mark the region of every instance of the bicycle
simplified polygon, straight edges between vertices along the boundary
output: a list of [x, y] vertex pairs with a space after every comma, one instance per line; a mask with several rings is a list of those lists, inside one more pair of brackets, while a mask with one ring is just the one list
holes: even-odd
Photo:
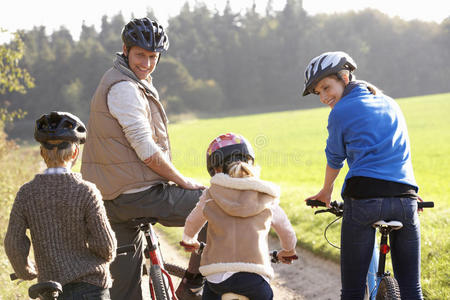
[[[29, 297], [32, 299], [51, 300], [57, 300], [63, 293], [63, 288], [59, 282], [53, 281], [44, 281], [46, 282], [37, 283], [30, 286], [28, 290]], [[116, 253], [118, 255], [125, 255], [130, 252], [135, 252], [135, 245], [126, 245], [117, 248]], [[10, 274], [10, 281], [18, 280], [19, 279], [15, 273]], [[20, 280], [19, 284], [22, 282]]]
[[[221, 296], [221, 300], [249, 300], [249, 298], [245, 296], [237, 294], [232, 292], [227, 292], [229, 293], [226, 293]], [[192, 245], [185, 244], [182, 240], [179, 245], [188, 250], [189, 248], [189, 252], [194, 251], [198, 254], [201, 255], [206, 245], [205, 243], [201, 242], [200, 243], [200, 248], [196, 250]], [[276, 250], [272, 250], [274, 251], [269, 252], [271, 263], [278, 263], [282, 262], [278, 259], [278, 251]], [[284, 257], [284, 259], [286, 259], [290, 262], [291, 262], [298, 259], [298, 255], [291, 255], [293, 256]]]
[[[173, 285], [171, 275], [182, 278], [187, 270], [177, 265], [164, 262], [158, 238], [152, 226], [157, 223], [158, 219], [150, 217], [131, 219], [130, 224], [143, 232], [145, 236], [147, 243], [144, 253], [148, 267], [150, 295], [152, 300], [178, 300], [175, 294], [175, 289]], [[43, 300], [53, 300], [58, 298], [62, 293], [62, 287], [58, 282], [50, 281], [33, 285], [29, 289], [29, 294], [30, 298], [35, 299], [39, 297]], [[117, 254], [126, 254], [130, 252], [134, 252], [136, 249], [135, 245], [125, 245], [118, 247]], [[11, 274], [11, 279], [14, 280], [15, 275]]]
[[[401, 300], [399, 287], [395, 278], [390, 276], [390, 272], [385, 270], [386, 256], [390, 250], [388, 243], [388, 236], [391, 231], [400, 229], [404, 225], [400, 222], [395, 220], [385, 221], [387, 220], [378, 220], [371, 225], [381, 233], [379, 248], [375, 242], [374, 250], [367, 277], [366, 296], [371, 300], [381, 300], [385, 299], [394, 300]], [[337, 218], [329, 224], [324, 231], [324, 236], [327, 242], [334, 247], [340, 249], [329, 241], [326, 235], [328, 228], [337, 221], [342, 218], [344, 210], [344, 202], [331, 201], [330, 208], [315, 211], [315, 214], [324, 213], [326, 212], [334, 214]], [[307, 200], [305, 205], [316, 207], [325, 206], [326, 204], [318, 200]], [[434, 207], [434, 202], [418, 202], [418, 208]]]
[[[149, 277], [150, 295], [152, 300], [178, 300], [175, 294], [175, 289], [172, 280], [171, 275], [181, 278], [185, 276], [186, 269], [171, 263], [167, 263], [164, 261], [158, 238], [152, 226], [158, 222], [157, 218], [147, 217], [133, 219], [131, 225], [134, 226], [142, 231], [146, 237], [147, 245], [144, 251], [144, 254], [149, 264]], [[227, 293], [222, 296], [222, 300], [249, 300], [244, 296], [232, 293]], [[278, 252], [275, 250], [270, 253], [272, 263], [278, 263], [280, 262], [277, 256]], [[200, 256], [206, 244], [201, 241], [200, 248], [196, 251]], [[286, 259], [295, 260], [299, 258], [295, 255]]]
[[[222, 295], [221, 300], [249, 300], [249, 298], [245, 296], [233, 293], [226, 293]], [[273, 251], [269, 253], [271, 260], [271, 262], [276, 264], [281, 262], [278, 258], [278, 252], [277, 250], [273, 250]], [[286, 257], [284, 258], [287, 259], [290, 261], [297, 260], [298, 258], [297, 254], [292, 256]]]
[[164, 261], [158, 238], [152, 226], [158, 222], [157, 218], [147, 217], [133, 219], [131, 222], [132, 225], [141, 230], [144, 234], [147, 242], [147, 246], [144, 250], [144, 254], [148, 263], [150, 295], [152, 300], [178, 300], [175, 294], [175, 288], [172, 280], [171, 275], [181, 278], [185, 275], [186, 269], [176, 265], [164, 262]]

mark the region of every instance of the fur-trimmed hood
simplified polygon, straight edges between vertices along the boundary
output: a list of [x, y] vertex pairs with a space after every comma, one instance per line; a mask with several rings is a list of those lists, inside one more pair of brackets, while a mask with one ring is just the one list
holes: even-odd
[[216, 201], [217, 205], [229, 215], [240, 217], [247, 217], [256, 215], [278, 203], [280, 195], [280, 188], [276, 185], [272, 183], [255, 177], [235, 178], [223, 173], [218, 173], [211, 178], [211, 186], [208, 190], [212, 198]]

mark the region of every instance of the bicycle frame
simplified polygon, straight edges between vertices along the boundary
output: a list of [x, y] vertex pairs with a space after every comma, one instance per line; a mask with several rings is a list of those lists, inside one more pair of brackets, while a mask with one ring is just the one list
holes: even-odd
[[[374, 247], [372, 257], [370, 264], [367, 276], [367, 286], [369, 298], [370, 300], [374, 300], [375, 298], [376, 293], [376, 289], [379, 285], [381, 278], [379, 279], [377, 276], [378, 269], [379, 263], [379, 249], [376, 236], [375, 237]], [[375, 291], [375, 293], [372, 292]]]
[[[134, 220], [135, 222], [139, 223], [138, 227], [144, 233], [147, 243], [147, 245], [144, 251], [145, 256], [150, 265], [148, 269], [151, 270], [152, 266], [158, 266], [162, 274], [164, 287], [166, 291], [170, 291], [167, 296], [170, 299], [174, 300], [178, 300], [175, 294], [175, 289], [173, 285], [172, 279], [170, 275], [166, 269], [160, 248], [159, 241], [154, 230], [152, 225], [156, 224], [156, 220], [152, 218], [142, 218]], [[157, 299], [155, 288], [155, 284], [149, 275], [149, 283], [151, 298], [153, 299]]]
[[[373, 252], [367, 276], [366, 282], [368, 290], [368, 296], [370, 300], [375, 300], [381, 283], [384, 278], [390, 276], [390, 272], [385, 272], [386, 254], [390, 252], [390, 249], [388, 245], [388, 235], [393, 230], [400, 229], [403, 225], [397, 221], [392, 221], [387, 223], [384, 221], [379, 221], [373, 224], [375, 230], [379, 231], [381, 235], [380, 246], [377, 246], [377, 238], [375, 234], [375, 240]], [[325, 228], [325, 239], [333, 246], [339, 249], [341, 249], [330, 243], [326, 237], [326, 231], [329, 226], [343, 216], [343, 202], [340, 203], [333, 201], [330, 208], [316, 211], [315, 214], [326, 212], [334, 213], [338, 218]], [[306, 205], [314, 207], [325, 206], [325, 203], [317, 200], [306, 200]], [[434, 202], [418, 202], [418, 208], [430, 207], [434, 207]]]
[[381, 282], [382, 278], [386, 276], [390, 276], [389, 272], [385, 273], [385, 268], [386, 256], [387, 252], [382, 252], [383, 245], [387, 245], [387, 236], [388, 232], [385, 233], [381, 232], [382, 236], [380, 242], [380, 248], [377, 244], [377, 238], [375, 234], [375, 240], [372, 258], [370, 264], [366, 282], [368, 290], [368, 295], [370, 300], [375, 300], [376, 298], [377, 292]]

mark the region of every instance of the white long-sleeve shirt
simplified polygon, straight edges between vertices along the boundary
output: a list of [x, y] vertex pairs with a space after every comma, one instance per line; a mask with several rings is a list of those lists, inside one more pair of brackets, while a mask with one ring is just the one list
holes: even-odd
[[148, 113], [150, 110], [148, 100], [141, 96], [141, 93], [137, 86], [128, 81], [121, 81], [111, 87], [107, 97], [107, 104], [111, 113], [118, 121], [123, 129], [126, 138], [131, 145], [135, 150], [139, 158], [144, 161], [160, 149], [153, 139], [152, 134], [152, 130], [150, 126], [150, 117]]
[[[144, 161], [160, 150], [158, 146], [153, 139], [153, 134], [150, 125], [150, 117], [148, 113], [150, 110], [148, 100], [142, 97], [140, 90], [132, 83], [128, 81], [122, 81], [112, 86], [107, 96], [107, 104], [111, 115], [117, 119], [123, 130], [125, 137], [133, 148], [140, 159]], [[126, 194], [139, 192], [149, 188], [152, 186], [147, 186], [138, 189], [134, 189], [123, 192]]]

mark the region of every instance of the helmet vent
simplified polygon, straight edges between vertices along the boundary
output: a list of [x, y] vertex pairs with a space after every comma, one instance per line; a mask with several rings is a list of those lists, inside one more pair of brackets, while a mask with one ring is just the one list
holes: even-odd
[[62, 127], [65, 129], [73, 129], [73, 124], [70, 122], [66, 120], [66, 121], [63, 122]]

